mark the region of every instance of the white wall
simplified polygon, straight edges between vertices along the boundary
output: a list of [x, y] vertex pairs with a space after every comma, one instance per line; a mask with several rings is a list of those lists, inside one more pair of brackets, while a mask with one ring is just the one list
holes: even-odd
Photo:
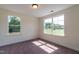
[[[9, 10], [0, 9], [0, 46], [1, 46], [14, 43], [27, 40], [33, 39], [38, 37], [38, 20], [35, 18], [31, 17], [21, 14], [15, 12], [7, 11]], [[15, 34], [13, 35], [8, 33], [8, 15], [10, 15], [19, 16], [21, 19], [21, 33], [19, 34]]]
[[[58, 12], [52, 14], [44, 17], [40, 18], [40, 38], [42, 38], [48, 40], [52, 42], [54, 42], [61, 45], [74, 49], [78, 51], [79, 51], [79, 5], [75, 5], [75, 6], [69, 8]], [[63, 14], [65, 15], [65, 20], [64, 18], [65, 22], [65, 36], [63, 37], [61, 36], [49, 35], [43, 33], [43, 20], [46, 18], [53, 17], [57, 15], [60, 15]]]

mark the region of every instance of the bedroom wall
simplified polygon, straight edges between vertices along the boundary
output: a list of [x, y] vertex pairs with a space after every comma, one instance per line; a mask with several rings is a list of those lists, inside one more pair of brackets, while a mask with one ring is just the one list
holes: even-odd
[[[28, 16], [18, 13], [7, 10], [3, 9], [0, 9], [0, 46], [1, 46], [14, 43], [28, 40], [36, 38], [38, 38], [38, 19], [33, 17]], [[17, 34], [12, 34], [8, 33], [8, 15], [17, 16], [21, 18], [21, 32]]]
[[[57, 12], [54, 13], [50, 15], [45, 16], [40, 18], [40, 38], [45, 39], [49, 41], [54, 42], [60, 45], [68, 47], [73, 49], [79, 51], [79, 5], [74, 5], [76, 6], [73, 6], [64, 10]], [[65, 16], [64, 20], [65, 24], [64, 22], [65, 26], [64, 24], [65, 30], [65, 36], [59, 36], [44, 34], [43, 31], [43, 22], [45, 18], [53, 17], [57, 15], [62, 15], [60, 14], [64, 14], [64, 18]]]

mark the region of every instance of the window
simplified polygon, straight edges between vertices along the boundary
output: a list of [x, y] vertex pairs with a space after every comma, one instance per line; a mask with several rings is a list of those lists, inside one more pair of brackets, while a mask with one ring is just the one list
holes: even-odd
[[61, 35], [64, 36], [64, 15], [59, 15], [61, 16], [53, 17], [53, 20], [52, 18], [48, 19], [45, 19], [44, 22], [44, 33], [49, 34], [57, 35]]
[[20, 21], [21, 21], [20, 17], [14, 16], [8, 16], [8, 20], [9, 26], [8, 25], [9, 29], [9, 33], [15, 33], [13, 32], [17, 33], [15, 32], [20, 32]]

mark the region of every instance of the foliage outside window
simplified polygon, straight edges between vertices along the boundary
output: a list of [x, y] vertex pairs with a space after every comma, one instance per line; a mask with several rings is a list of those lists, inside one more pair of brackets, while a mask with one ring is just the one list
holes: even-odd
[[8, 16], [9, 29], [9, 33], [20, 32], [20, 21], [21, 21], [20, 17], [14, 16]]
[[46, 19], [44, 21], [44, 33], [47, 34], [59, 35], [64, 36], [64, 15], [59, 15], [61, 16], [53, 17], [53, 20], [52, 18]]

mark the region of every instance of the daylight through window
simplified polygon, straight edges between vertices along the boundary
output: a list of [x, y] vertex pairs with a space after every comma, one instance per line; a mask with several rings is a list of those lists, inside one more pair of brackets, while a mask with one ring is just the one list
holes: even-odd
[[18, 32], [20, 32], [20, 21], [21, 21], [20, 17], [14, 16], [8, 16], [9, 29], [9, 33]]
[[44, 20], [44, 33], [47, 34], [59, 35], [64, 36], [64, 15], [61, 15], [59, 16], [47, 19]]

